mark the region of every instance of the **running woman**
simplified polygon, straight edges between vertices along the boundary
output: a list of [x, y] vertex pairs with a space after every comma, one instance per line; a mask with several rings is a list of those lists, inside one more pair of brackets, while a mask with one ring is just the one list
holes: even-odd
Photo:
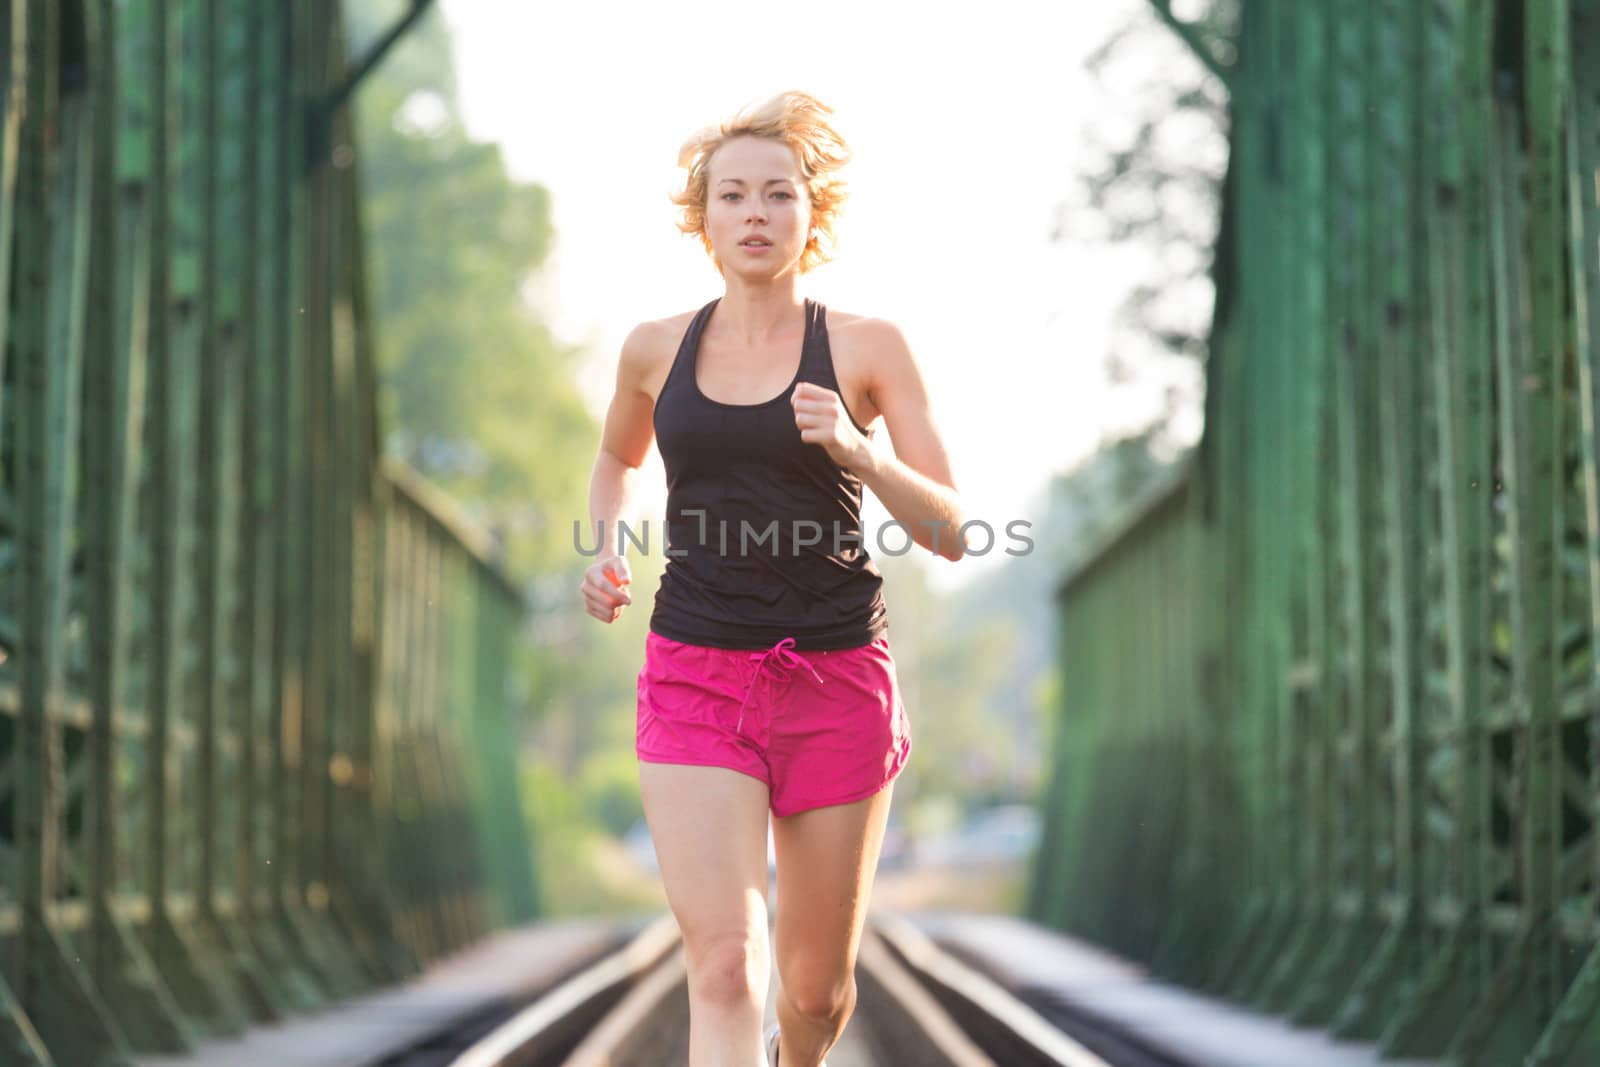
[[[880, 532], [880, 545], [913, 542], [951, 561], [962, 558], [960, 501], [918, 366], [899, 328], [882, 319], [829, 311], [800, 293], [800, 276], [830, 258], [849, 148], [830, 124], [831, 109], [807, 94], [789, 91], [695, 135], [679, 153], [688, 181], [672, 199], [683, 210], [679, 229], [700, 238], [724, 281], [725, 292], [697, 310], [636, 326], [625, 340], [591, 483], [590, 508], [602, 548], [580, 587], [588, 614], [610, 624], [632, 603], [630, 570], [616, 528], [653, 439], [658, 442], [667, 475], [666, 565], [654, 602], [637, 688], [637, 750], [642, 800], [670, 906], [683, 932], [689, 976], [691, 1067], [750, 1067], [759, 1060], [788, 1067], [817, 1067], [840, 1036], [856, 1004], [855, 963], [895, 781], [913, 746], [891, 654], [882, 581], [860, 522], [863, 485], [871, 488], [898, 525]], [[777, 1026], [760, 1032], [769, 976], [766, 849], [769, 807], [777, 870]], [[892, 438], [893, 455], [872, 443], [880, 417]]]

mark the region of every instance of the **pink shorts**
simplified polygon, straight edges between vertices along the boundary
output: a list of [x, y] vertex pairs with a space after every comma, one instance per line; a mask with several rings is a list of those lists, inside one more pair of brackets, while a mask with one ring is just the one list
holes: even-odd
[[636, 752], [640, 761], [725, 767], [748, 775], [769, 785], [771, 810], [776, 817], [858, 800], [878, 792], [900, 773], [913, 746], [886, 635], [860, 647], [825, 651], [798, 651], [791, 636], [764, 650], [730, 650], [682, 643], [651, 632], [647, 636], [644, 664], [638, 676]]

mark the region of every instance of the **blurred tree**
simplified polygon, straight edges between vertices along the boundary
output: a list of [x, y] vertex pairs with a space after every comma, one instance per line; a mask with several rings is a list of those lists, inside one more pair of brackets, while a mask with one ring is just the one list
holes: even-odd
[[[905, 792], [909, 798], [959, 797], [972, 803], [1004, 796], [1025, 797], [1038, 787], [1062, 680], [1056, 672], [1054, 592], [1059, 581], [1191, 443], [1186, 434], [1198, 420], [1203, 379], [1196, 365], [1204, 356], [1211, 309], [1210, 271], [1226, 158], [1226, 86], [1191, 47], [1203, 47], [1219, 69], [1229, 63], [1238, 0], [1205, 0], [1185, 5], [1139, 0], [1124, 23], [1091, 55], [1086, 65], [1101, 96], [1079, 141], [1085, 147], [1079, 183], [1059, 209], [1053, 239], [1147, 250], [1145, 273], [1120, 309], [1118, 330], [1106, 358], [1109, 387], [1161, 391], [1159, 414], [1150, 424], [1106, 439], [1092, 456], [1054, 478], [1030, 511], [1032, 550], [988, 572], [942, 602], [927, 590], [919, 568], [880, 559], [893, 596], [895, 645], [911, 711], [916, 752]], [[994, 552], [1018, 545], [1001, 529]]]
[[[585, 617], [577, 591], [588, 558], [574, 550], [573, 521], [587, 522], [587, 483], [600, 430], [575, 385], [580, 351], [554, 338], [529, 295], [555, 244], [551, 198], [544, 186], [513, 180], [496, 145], [473, 142], [463, 125], [448, 27], [436, 5], [391, 52], [354, 97], [369, 269], [382, 382], [386, 448], [439, 485], [497, 537], [503, 549], [502, 564], [523, 590], [530, 608], [524, 640], [518, 643], [517, 701], [525, 711], [524, 749], [550, 761], [553, 773], [544, 793], [568, 788], [571, 810], [590, 811], [601, 805], [617, 820], [614, 781], [592, 779], [596, 797], [583, 794], [578, 772], [599, 751], [632, 753], [634, 675], [648, 612], [647, 597], [611, 628]], [[408, 5], [402, 0], [346, 0], [347, 51], [358, 56]], [[651, 588], [653, 557], [637, 562], [634, 589]]]
[[1146, 250], [1144, 273], [1119, 310], [1119, 327], [1105, 361], [1111, 387], [1163, 390], [1162, 414], [1141, 434], [1158, 454], [1168, 458], [1190, 444], [1181, 424], [1196, 425], [1203, 382], [1191, 365], [1205, 355], [1213, 291], [1210, 276], [1227, 156], [1227, 87], [1214, 71], [1230, 63], [1240, 0], [1199, 0], [1186, 4], [1149, 0], [1132, 5], [1128, 18], [1085, 62], [1098, 94], [1080, 138], [1084, 161], [1075, 190], [1058, 208], [1054, 239], [1100, 245], [1134, 246]]
[[1190, 446], [1199, 421], [1204, 379], [1198, 366], [1206, 355], [1214, 290], [1210, 278], [1227, 160], [1227, 88], [1219, 74], [1231, 64], [1240, 0], [1138, 0], [1123, 23], [1090, 55], [1085, 65], [1099, 94], [1079, 141], [1085, 148], [1078, 184], [1058, 209], [1054, 240], [1144, 249], [1144, 274], [1122, 305], [1105, 368], [1110, 389], [1161, 390], [1159, 414], [1147, 425], [1105, 440], [1093, 455], [1054, 478], [1038, 502], [1034, 522], [1035, 551], [982, 578], [961, 595], [960, 615], [978, 627], [1003, 604], [1019, 623], [1009, 679], [990, 697], [993, 707], [1018, 709], [1012, 728], [1031, 742], [1033, 755], [1048, 751], [1048, 728], [1063, 681], [1056, 673], [1054, 588], [1096, 542]]
[[585, 811], [611, 835], [621, 837], [644, 813], [639, 793], [637, 762], [630, 745], [622, 750], [612, 746], [600, 749], [588, 759], [581, 771], [579, 781], [580, 792], [587, 800]]
[[927, 590], [923, 567], [879, 561], [891, 586], [895, 650], [912, 718], [915, 749], [909, 796], [958, 796], [971, 805], [998, 798], [1027, 800], [1041, 784], [1061, 680], [1056, 672], [1054, 591], [1060, 580], [1107, 529], [1124, 515], [1128, 504], [1170, 467], [1149, 449], [1148, 433], [1112, 442], [1074, 468], [1055, 477], [1027, 514], [1032, 527], [1019, 532], [1033, 542], [1031, 549], [999, 528], [993, 552], [1023, 552], [941, 600]]
[[[460, 501], [503, 542], [506, 567], [519, 578], [571, 569], [577, 558], [571, 547], [571, 519], [585, 517], [590, 445], [598, 432], [574, 385], [578, 351], [557, 342], [525, 295], [528, 283], [548, 257], [555, 241], [549, 192], [541, 185], [515, 182], [508, 174], [498, 146], [473, 142], [463, 128], [447, 29], [435, 7], [392, 52], [356, 95], [357, 123], [372, 290], [383, 381], [386, 446]], [[348, 0], [349, 50], [358, 54], [404, 7], [398, 0]]]

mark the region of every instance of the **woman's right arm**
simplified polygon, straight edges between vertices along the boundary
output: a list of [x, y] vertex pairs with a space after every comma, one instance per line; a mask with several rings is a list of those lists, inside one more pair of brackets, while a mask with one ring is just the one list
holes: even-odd
[[605, 419], [599, 451], [591, 475], [589, 502], [592, 543], [602, 546], [594, 563], [587, 568], [581, 590], [588, 614], [606, 623], [614, 622], [632, 599], [626, 588], [632, 579], [617, 532], [617, 524], [633, 495], [641, 467], [653, 441], [653, 399], [646, 386], [653, 363], [653, 323], [636, 326], [624, 341], [618, 364], [615, 390]]

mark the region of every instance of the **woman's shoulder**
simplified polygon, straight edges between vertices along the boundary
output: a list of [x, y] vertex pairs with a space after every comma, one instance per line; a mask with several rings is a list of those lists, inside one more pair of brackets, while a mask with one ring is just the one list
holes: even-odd
[[671, 358], [674, 354], [696, 312], [690, 311], [657, 319], [641, 321], [630, 330], [623, 343], [623, 359], [643, 369]]
[[888, 318], [845, 312], [836, 312], [830, 308], [827, 313], [829, 345], [834, 371], [847, 405], [861, 426], [871, 426], [881, 413], [881, 401], [895, 382], [903, 378], [902, 370], [911, 360], [910, 349], [899, 326]]
[[670, 370], [680, 343], [697, 311], [689, 311], [682, 313], [639, 322], [627, 334], [621, 348], [621, 372], [624, 378], [652, 396], [658, 395]]
[[886, 347], [898, 350], [906, 348], [905, 336], [898, 324], [888, 318], [836, 310], [830, 307], [825, 314], [830, 342], [834, 348], [843, 347], [846, 355], [855, 354], [865, 359], [884, 351]]

